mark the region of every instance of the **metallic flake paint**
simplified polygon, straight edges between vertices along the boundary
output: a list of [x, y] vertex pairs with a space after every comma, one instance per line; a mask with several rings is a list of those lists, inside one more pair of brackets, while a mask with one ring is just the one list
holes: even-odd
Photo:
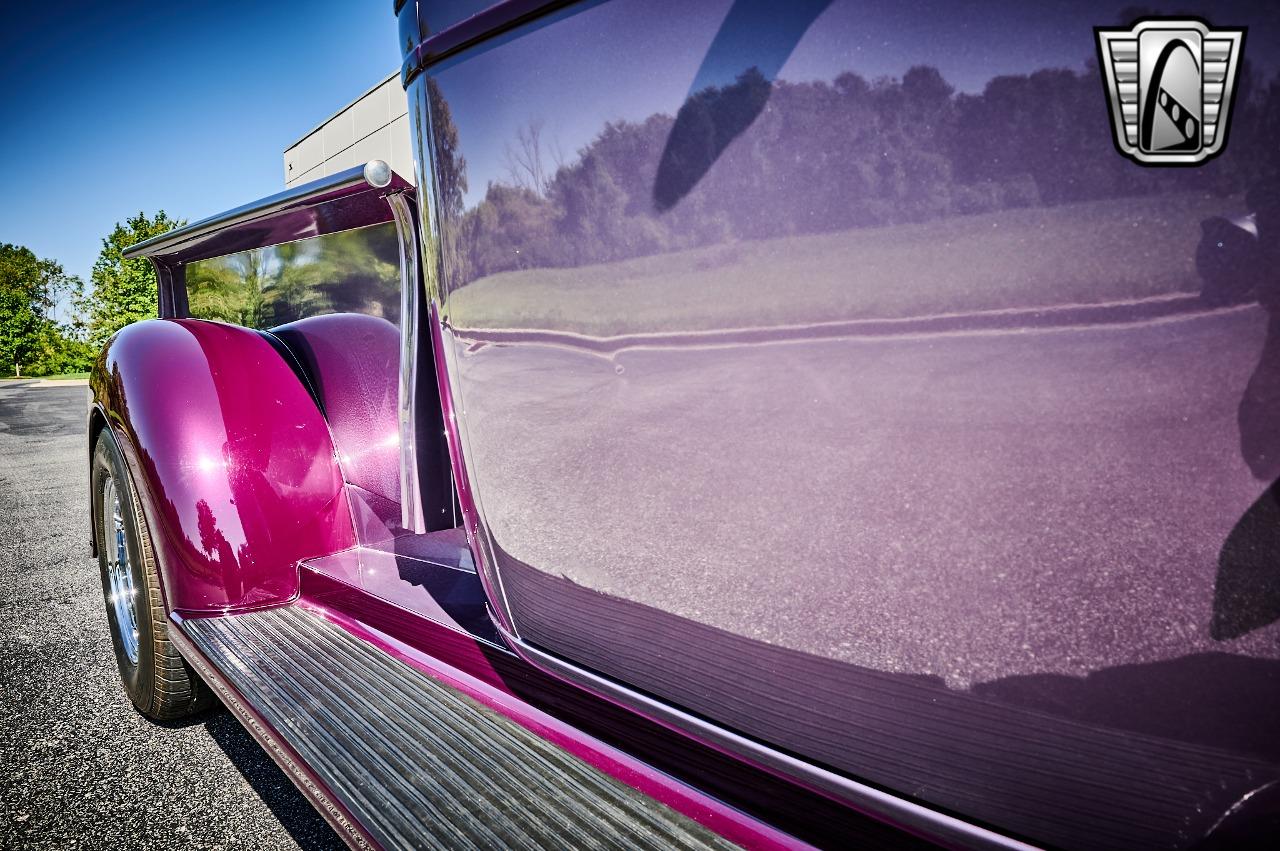
[[[1110, 148], [1103, 100], [1088, 101], [1064, 148], [1088, 168], [1037, 167], [1036, 138], [995, 141], [993, 175], [937, 171], [937, 157], [892, 159], [908, 140], [934, 132], [917, 112], [1027, 85], [1028, 97], [1099, 90], [1090, 70], [1059, 70], [1023, 56], [1026, 74], [1010, 76], [992, 48], [938, 38], [906, 38], [886, 61], [881, 34], [901, 25], [901, 5], [835, 2], [784, 57], [751, 54], [767, 40], [768, 3], [647, 4], [618, 0], [577, 5], [522, 26], [530, 4], [501, 4], [485, 14], [501, 35], [484, 43], [432, 35], [405, 63], [419, 154], [426, 270], [456, 468], [469, 493], [468, 530], [501, 625], [532, 645], [900, 794], [1047, 844], [1194, 845], [1222, 813], [1276, 776], [1277, 579], [1253, 554], [1273, 545], [1276, 355], [1273, 297], [1206, 311], [1191, 262], [1202, 216], [1231, 214], [1245, 185], [1210, 194], [1191, 177], [1132, 175]], [[511, 186], [500, 144], [516, 151], [531, 125], [575, 133], [556, 190]], [[1079, 294], [1068, 274], [1087, 260], [1117, 282], [1157, 254], [1185, 258], [1168, 293]], [[1014, 44], [1046, 44], [1056, 22], [993, 9]], [[856, 150], [882, 153], [859, 193], [832, 193]], [[1090, 764], [1061, 767], [1092, 748], [1121, 764], [1108, 791]], [[946, 4], [914, 3], [922, 28], [948, 29]], [[1173, 798], [1144, 779], [1186, 762]], [[960, 94], [922, 65], [970, 72]], [[1247, 24], [1274, 44], [1276, 13], [1262, 11]], [[1081, 253], [1036, 266], [1066, 239], [1080, 239]], [[950, 192], [936, 209], [912, 204], [941, 181]], [[713, 301], [700, 288], [718, 275], [734, 284]], [[883, 304], [915, 285], [920, 299], [886, 312]], [[1084, 56], [1096, 21], [1078, 12]], [[880, 257], [932, 235], [931, 248]], [[969, 193], [1009, 192], [992, 207]], [[697, 168], [664, 185], [669, 165]], [[772, 150], [771, 172], [751, 156]]]
[[95, 366], [91, 380], [94, 403], [101, 406], [126, 458], [157, 545], [168, 607], [181, 613], [218, 611], [282, 603], [297, 596], [297, 561], [353, 546], [356, 538], [328, 426], [296, 375], [265, 340], [248, 329], [195, 320], [153, 320], [129, 326], [113, 337]]
[[336, 450], [339, 467], [347, 484], [358, 537], [364, 543], [388, 539], [402, 532], [400, 504], [400, 435], [397, 419], [397, 363], [399, 356], [400, 334], [396, 326], [381, 317], [344, 313], [314, 316], [271, 329], [269, 333], [281, 341], [297, 359], [318, 400]]

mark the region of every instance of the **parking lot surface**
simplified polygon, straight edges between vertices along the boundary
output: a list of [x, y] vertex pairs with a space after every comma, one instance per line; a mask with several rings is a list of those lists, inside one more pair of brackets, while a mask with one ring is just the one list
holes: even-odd
[[0, 381], [0, 767], [1, 848], [214, 848], [322, 849], [343, 847], [334, 833], [236, 721], [222, 707], [177, 723], [156, 724], [137, 713], [121, 688], [109, 640], [96, 562], [88, 554], [86, 387]]

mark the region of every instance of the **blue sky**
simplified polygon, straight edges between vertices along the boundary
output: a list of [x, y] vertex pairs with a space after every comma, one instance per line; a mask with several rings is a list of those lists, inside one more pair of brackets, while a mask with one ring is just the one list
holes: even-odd
[[0, 241], [24, 245], [85, 279], [113, 223], [141, 211], [166, 210], [170, 215], [194, 220], [283, 189], [282, 150], [399, 66], [392, 0], [319, 0], [303, 3], [192, 0], [188, 2], [73, 2], [7, 4], [0, 33]]

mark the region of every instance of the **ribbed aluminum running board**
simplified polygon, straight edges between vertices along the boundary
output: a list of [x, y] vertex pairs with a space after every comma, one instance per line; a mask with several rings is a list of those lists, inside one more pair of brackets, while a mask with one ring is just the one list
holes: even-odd
[[293, 606], [219, 618], [183, 620], [181, 632], [305, 764], [358, 823], [346, 838], [359, 846], [363, 835], [382, 848], [477, 848], [543, 849], [724, 848], [733, 846], [697, 823], [651, 799], [529, 732], [523, 727], [355, 637], [316, 614]]

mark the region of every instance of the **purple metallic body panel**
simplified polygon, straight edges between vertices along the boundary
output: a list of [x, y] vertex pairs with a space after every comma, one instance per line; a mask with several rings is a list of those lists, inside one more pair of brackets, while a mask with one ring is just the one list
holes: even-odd
[[328, 426], [296, 375], [264, 338], [247, 329], [196, 320], [154, 320], [127, 327], [110, 341], [91, 378], [94, 399], [105, 413], [143, 497], [145, 513], [158, 545], [168, 607], [178, 612], [206, 612], [281, 603], [297, 596], [297, 561], [352, 546], [356, 537]]
[[305, 561], [302, 568], [312, 574], [322, 575], [371, 597], [377, 598], [451, 630], [500, 647], [503, 641], [490, 620], [485, 596], [476, 576], [471, 552], [463, 530], [459, 528], [423, 535], [402, 536], [371, 546], [364, 546]]
[[[262, 334], [231, 326], [194, 320], [161, 320], [132, 326], [114, 338], [93, 376], [95, 402], [120, 437], [158, 544], [176, 644], [268, 752], [346, 837], [363, 843], [350, 811], [183, 634], [186, 619], [295, 599], [499, 711], [610, 774], [749, 848], [801, 848], [804, 843], [759, 819], [827, 844], [854, 838], [898, 842], [888, 828], [829, 803], [811, 800], [791, 786], [712, 751], [691, 747], [687, 739], [545, 676], [503, 648], [488, 613], [463, 528], [416, 537], [396, 533], [395, 365], [399, 335], [385, 320], [347, 314], [312, 317]], [[476, 514], [463, 476], [460, 501], [471, 518]]]
[[397, 367], [401, 335], [395, 325], [379, 317], [345, 313], [312, 317], [272, 329], [270, 333], [282, 340], [301, 364], [329, 426], [342, 474], [347, 484], [359, 539], [367, 543], [391, 538], [400, 531], [399, 437], [397, 415]]
[[[445, 436], [447, 441], [455, 488], [465, 532], [473, 552], [479, 552], [484, 543], [480, 533], [480, 518], [471, 482], [462, 454], [458, 412], [454, 402], [453, 389], [448, 377], [449, 370], [445, 363], [451, 351], [446, 348], [437, 304], [433, 303], [429, 308], [431, 344], [442, 409]], [[478, 574], [492, 606], [491, 612], [499, 627], [510, 630], [511, 626], [503, 604], [492, 558], [482, 558], [477, 565]]]
[[[668, 5], [617, 0], [565, 8], [477, 46], [437, 36], [406, 63], [420, 163], [438, 361], [467, 523], [499, 622], [524, 642], [833, 770], [1034, 841], [1067, 846], [1191, 847], [1228, 812], [1280, 777], [1280, 575], [1275, 571], [1278, 422], [1273, 284], [1223, 305], [1193, 264], [1202, 220], [1252, 209], [1274, 154], [1275, 82], [1237, 104], [1231, 149], [1204, 171], [1144, 171], [1114, 154], [1093, 55], [1092, 28], [1115, 15], [1099, 4], [1029, 19], [1016, 4], [866, 3]], [[1273, 8], [1205, 5], [1210, 22], [1250, 26], [1250, 57], [1269, 81], [1280, 67], [1280, 16]], [[991, 23], [999, 38], [958, 37], [976, 18]]]

